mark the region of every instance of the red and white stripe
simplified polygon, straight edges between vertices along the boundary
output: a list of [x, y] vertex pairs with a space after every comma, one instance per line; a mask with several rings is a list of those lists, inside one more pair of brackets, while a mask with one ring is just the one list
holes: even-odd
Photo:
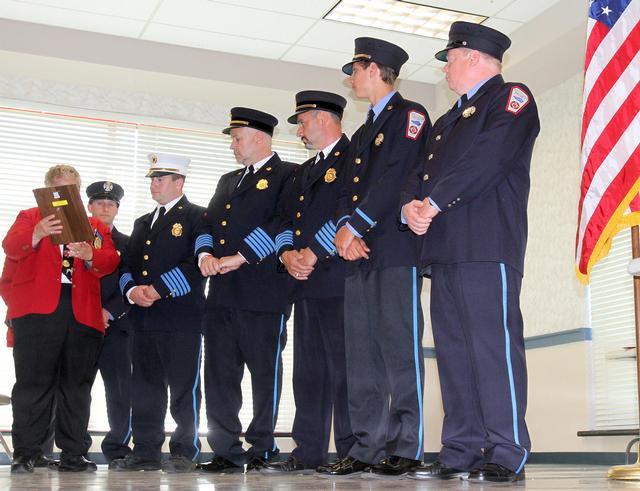
[[589, 18], [588, 26], [584, 89], [581, 163], [582, 175], [578, 228], [576, 242], [576, 260], [579, 275], [586, 279], [593, 264], [592, 253], [611, 237], [603, 237], [603, 232], [620, 206], [630, 199], [629, 194], [640, 179], [640, 0], [632, 0], [621, 17], [610, 30], [606, 25]]

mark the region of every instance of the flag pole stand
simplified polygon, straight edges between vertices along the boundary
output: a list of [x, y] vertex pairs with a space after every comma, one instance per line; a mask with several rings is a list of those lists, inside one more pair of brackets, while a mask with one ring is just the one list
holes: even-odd
[[[635, 317], [636, 358], [636, 367], [639, 407], [640, 409], [640, 361], [638, 356], [640, 344], [640, 276], [634, 276], [634, 295]], [[608, 479], [640, 481], [640, 447], [639, 449], [636, 464], [615, 466], [608, 468]], [[631, 228], [632, 248], [632, 256], [634, 259], [640, 257], [640, 238], [639, 227], [636, 225]]]

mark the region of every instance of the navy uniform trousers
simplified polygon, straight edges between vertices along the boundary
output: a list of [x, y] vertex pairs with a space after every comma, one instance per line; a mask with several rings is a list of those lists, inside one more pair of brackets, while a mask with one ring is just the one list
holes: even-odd
[[443, 447], [437, 459], [445, 465], [464, 470], [476, 468], [486, 462], [498, 463], [516, 472], [521, 472], [530, 451], [530, 441], [524, 418], [527, 399], [527, 382], [522, 318], [519, 305], [522, 275], [508, 265], [494, 262], [468, 262], [448, 265], [432, 264], [431, 317], [445, 414], [442, 439]]
[[422, 282], [415, 267], [400, 266], [376, 269], [368, 271], [357, 269], [348, 274], [345, 283], [345, 336], [349, 408], [352, 430], [357, 440], [348, 454], [364, 463], [376, 464], [391, 455], [422, 461], [424, 432], [422, 414], [424, 364], [422, 349], [423, 319], [420, 298]]
[[131, 452], [129, 445], [132, 433], [131, 428], [131, 391], [132, 367], [133, 331], [119, 328], [119, 321], [112, 321], [106, 332], [102, 350], [98, 361], [98, 365], [104, 385], [108, 420], [110, 429], [102, 440], [101, 449], [108, 461], [124, 457]]
[[333, 419], [334, 439], [338, 458], [346, 457], [355, 440], [349, 420], [344, 339], [344, 297], [317, 299], [309, 298], [296, 300], [294, 314], [294, 353], [293, 388], [296, 410], [292, 432], [292, 436], [297, 446], [290, 454], [308, 467], [316, 467], [328, 461], [328, 449]]
[[[268, 460], [279, 453], [274, 436], [282, 383], [282, 352], [286, 343], [286, 322], [289, 315], [266, 312], [255, 312], [216, 305], [207, 312], [204, 319], [205, 359], [205, 385], [207, 417], [209, 424], [208, 441], [217, 456], [223, 457], [237, 465], [242, 465], [257, 457]], [[243, 403], [241, 386], [245, 363], [251, 375], [253, 407], [253, 418], [245, 433], [245, 439], [251, 447], [246, 453], [239, 439], [242, 431], [239, 413]]]
[[169, 445], [171, 454], [183, 456], [194, 461], [199, 457], [201, 445], [197, 433], [201, 397], [200, 386], [200, 370], [202, 351], [201, 333], [195, 330], [157, 331], [137, 330], [134, 335], [133, 350], [134, 365], [132, 382], [134, 390], [132, 402], [134, 454], [145, 459], [160, 461], [161, 457], [161, 447], [165, 440], [164, 422], [167, 406], [167, 390], [171, 387], [169, 406], [171, 415], [177, 426], [170, 439]]

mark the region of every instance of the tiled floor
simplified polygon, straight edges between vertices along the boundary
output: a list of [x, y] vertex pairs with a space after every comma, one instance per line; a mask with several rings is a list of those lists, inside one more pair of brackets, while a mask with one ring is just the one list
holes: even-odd
[[118, 473], [110, 472], [103, 466], [99, 466], [99, 470], [92, 474], [62, 474], [44, 469], [37, 469], [33, 475], [11, 475], [8, 466], [0, 466], [0, 490], [120, 490], [135, 491], [158, 490], [168, 491], [199, 490], [216, 491], [225, 490], [259, 491], [274, 490], [279, 491], [300, 490], [304, 491], [339, 490], [436, 490], [440, 489], [478, 491], [485, 489], [496, 490], [510, 489], [551, 490], [640, 489], [640, 482], [607, 481], [607, 466], [530, 465], [527, 469], [527, 481], [514, 485], [481, 485], [460, 481], [435, 482], [415, 481], [407, 479], [382, 481], [357, 478], [334, 480], [323, 479], [315, 476], [263, 476], [259, 474], [217, 476], [199, 473], [180, 475], [170, 475], [159, 472]]

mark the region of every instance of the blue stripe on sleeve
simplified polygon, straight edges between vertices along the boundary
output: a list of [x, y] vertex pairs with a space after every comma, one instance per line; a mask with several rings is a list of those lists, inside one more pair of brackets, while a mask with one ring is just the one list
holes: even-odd
[[119, 286], [122, 293], [124, 293], [124, 289], [127, 284], [132, 281], [133, 281], [133, 276], [129, 273], [124, 273], [120, 278], [119, 282]]
[[356, 208], [355, 212], [359, 215], [372, 227], [373, 227], [377, 224], [374, 221], [359, 208]]
[[265, 257], [267, 255], [266, 254], [261, 245], [257, 243], [257, 242], [253, 237], [251, 233], [250, 235], [246, 236], [244, 240], [258, 257], [261, 259]]

